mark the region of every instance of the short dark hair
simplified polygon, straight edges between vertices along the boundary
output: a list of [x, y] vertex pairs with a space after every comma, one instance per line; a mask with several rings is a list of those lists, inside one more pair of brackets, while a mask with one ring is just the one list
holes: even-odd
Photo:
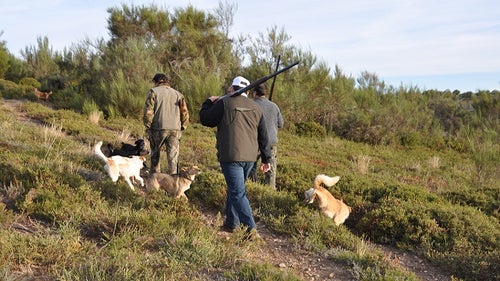
[[264, 84], [260, 84], [255, 88], [255, 92], [257, 96], [265, 96], [267, 93], [267, 88], [266, 84], [262, 83]]
[[152, 82], [159, 84], [162, 83], [166, 83], [170, 82], [167, 80], [169, 80], [166, 74], [162, 73], [159, 73], [155, 74], [152, 80]]

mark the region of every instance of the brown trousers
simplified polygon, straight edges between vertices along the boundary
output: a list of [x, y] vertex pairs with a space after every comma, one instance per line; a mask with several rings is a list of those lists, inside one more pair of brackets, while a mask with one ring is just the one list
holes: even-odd
[[163, 172], [170, 174], [177, 174], [178, 164], [178, 159], [180, 147], [180, 140], [182, 133], [180, 130], [160, 130], [156, 131], [150, 131], [149, 137], [151, 152], [151, 172], [161, 172], [160, 161], [160, 155], [162, 147], [165, 146], [166, 150], [167, 160], [167, 170]]

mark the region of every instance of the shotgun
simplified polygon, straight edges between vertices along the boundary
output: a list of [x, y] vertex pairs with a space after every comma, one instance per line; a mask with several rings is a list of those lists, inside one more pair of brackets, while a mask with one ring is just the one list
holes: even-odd
[[[269, 96], [269, 101], [273, 100], [272, 99], [273, 91], [274, 91], [274, 87], [276, 79], [276, 76], [274, 76], [271, 86]], [[277, 59], [276, 68], [275, 67], [275, 72], [278, 71], [280, 60], [281, 55], [279, 55]]]
[[287, 66], [280, 70], [275, 72], [275, 73], [262, 77], [255, 81], [249, 84], [249, 85], [234, 92], [231, 96], [237, 96], [250, 90], [272, 78], [280, 74], [281, 73], [286, 71], [295, 66], [299, 64], [299, 61], [296, 61], [296, 62]]

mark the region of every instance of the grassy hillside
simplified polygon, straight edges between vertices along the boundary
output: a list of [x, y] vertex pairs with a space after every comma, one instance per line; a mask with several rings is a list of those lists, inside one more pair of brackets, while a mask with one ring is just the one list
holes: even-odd
[[[14, 109], [4, 105], [0, 109], [0, 195], [0, 280], [303, 280], [297, 272], [281, 269], [262, 260], [248, 258], [248, 254], [262, 246], [259, 241], [241, 243], [241, 233], [236, 233], [228, 239], [217, 235], [217, 226], [223, 219], [216, 217], [216, 226], [205, 223], [204, 212], [215, 213], [223, 209], [225, 198], [225, 183], [216, 160], [214, 130], [194, 124], [185, 131], [181, 143], [180, 165], [197, 164], [203, 171], [187, 193], [189, 203], [171, 198], [160, 192], [132, 192], [124, 182], [113, 183], [104, 175], [101, 161], [91, 153], [91, 147], [98, 140], [115, 143], [143, 136], [143, 127], [138, 119], [119, 119], [105, 120], [64, 110], [54, 110], [40, 103], [27, 102]], [[327, 259], [348, 267], [356, 280], [419, 280], [416, 275], [395, 265], [380, 251], [366, 245], [368, 241], [391, 245], [425, 257], [448, 272], [454, 279], [473, 280], [500, 280], [499, 167], [498, 148], [480, 150], [484, 154], [417, 147], [373, 146], [332, 137], [298, 136], [293, 126], [288, 125], [280, 134], [277, 192], [257, 183], [249, 183], [249, 197], [256, 216], [273, 232], [290, 238], [295, 247], [318, 253]], [[303, 192], [310, 187], [315, 176], [320, 173], [342, 176], [340, 182], [328, 190], [354, 208], [345, 225], [337, 227], [313, 207], [302, 203]]]

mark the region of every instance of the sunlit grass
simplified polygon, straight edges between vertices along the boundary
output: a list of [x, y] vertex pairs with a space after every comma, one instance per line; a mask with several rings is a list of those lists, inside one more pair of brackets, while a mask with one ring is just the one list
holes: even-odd
[[[129, 141], [144, 134], [140, 120], [103, 120], [89, 123], [88, 117], [67, 111], [58, 111], [36, 104], [25, 104], [27, 114], [38, 123], [19, 123], [6, 112], [0, 112], [0, 160], [1, 175], [0, 232], [0, 276], [10, 279], [106, 280], [111, 276], [124, 280], [207, 280], [207, 272], [222, 272], [219, 276], [242, 278], [257, 276], [262, 280], [301, 280], [292, 272], [283, 272], [264, 261], [255, 260], [246, 265], [242, 263], [255, 248], [263, 246], [257, 243], [242, 244], [237, 233], [227, 240], [216, 232], [222, 221], [220, 214], [208, 222], [206, 212], [224, 213], [225, 185], [216, 156], [214, 130], [193, 123], [182, 135], [180, 163], [199, 164], [203, 171], [186, 193], [190, 200], [188, 204], [160, 193], [131, 192], [123, 182], [113, 183], [105, 175], [100, 162], [90, 150], [97, 139], [113, 142]], [[494, 253], [498, 222], [492, 199], [499, 187], [474, 191], [466, 183], [475, 179], [479, 163], [482, 174], [492, 169], [489, 165], [486, 148], [475, 159], [466, 154], [442, 153], [416, 148], [410, 150], [384, 146], [371, 146], [328, 136], [321, 138], [300, 137], [283, 129], [280, 133], [277, 183], [278, 191], [256, 183], [248, 183], [248, 195], [254, 212], [269, 229], [290, 239], [291, 246], [322, 254], [339, 261], [364, 280], [374, 280], [389, 276], [395, 280], [415, 280], [413, 275], [401, 269], [368, 242], [393, 243], [405, 248], [433, 252], [431, 257], [442, 263], [450, 263], [461, 275], [468, 269], [466, 265], [458, 266], [454, 257], [466, 256], [477, 250]], [[303, 192], [311, 187], [315, 176], [320, 173], [340, 176], [341, 180], [328, 190], [354, 208], [344, 225], [337, 226], [314, 207], [303, 202]], [[486, 264], [492, 260], [478, 260], [476, 265], [471, 257], [471, 267]], [[461, 248], [449, 248], [453, 242], [458, 243]], [[493, 274], [486, 268], [481, 268], [485, 274]]]
[[99, 124], [99, 121], [102, 115], [102, 112], [100, 111], [91, 111], [93, 112], [89, 113], [89, 120], [91, 123], [96, 125]]

